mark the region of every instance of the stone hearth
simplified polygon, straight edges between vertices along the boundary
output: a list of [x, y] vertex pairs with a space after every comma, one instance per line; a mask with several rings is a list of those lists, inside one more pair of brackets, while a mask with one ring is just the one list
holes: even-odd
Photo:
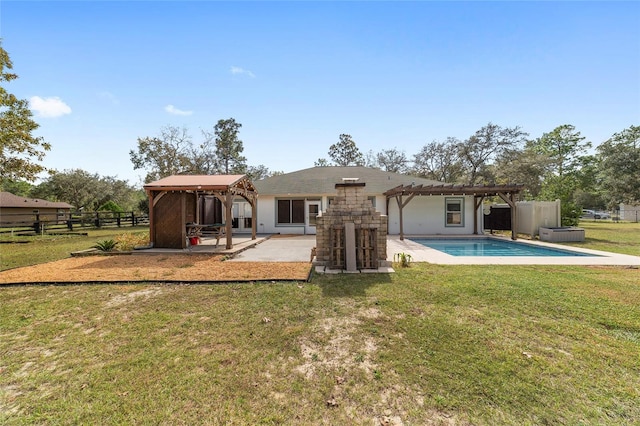
[[378, 212], [364, 193], [365, 183], [360, 183], [355, 179], [344, 179], [344, 183], [336, 184], [337, 196], [331, 204], [322, 215], [317, 217], [316, 230], [316, 265], [321, 265], [331, 269], [339, 269], [349, 271], [376, 269], [383, 266], [388, 266], [387, 257], [387, 216]]

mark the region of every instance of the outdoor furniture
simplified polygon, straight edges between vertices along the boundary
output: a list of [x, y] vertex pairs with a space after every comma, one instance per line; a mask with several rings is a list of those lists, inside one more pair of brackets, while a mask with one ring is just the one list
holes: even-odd
[[188, 238], [197, 237], [210, 236], [216, 238], [216, 249], [218, 245], [220, 238], [226, 235], [226, 226], [224, 223], [208, 224], [186, 223], [187, 235]]

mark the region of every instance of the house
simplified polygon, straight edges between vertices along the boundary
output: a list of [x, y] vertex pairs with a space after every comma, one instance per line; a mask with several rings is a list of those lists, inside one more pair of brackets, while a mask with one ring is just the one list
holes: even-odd
[[[258, 199], [258, 232], [265, 233], [298, 234], [316, 234], [316, 216], [325, 211], [336, 195], [336, 185], [348, 180], [365, 183], [364, 192], [377, 211], [388, 217], [388, 234], [404, 236], [404, 234], [427, 235], [464, 235], [482, 233], [482, 199], [489, 196], [499, 196], [512, 207], [515, 222], [515, 196], [523, 189], [521, 185], [470, 186], [445, 184], [437, 181], [360, 166], [329, 166], [325, 167], [315, 167], [263, 179], [254, 183], [260, 195]], [[237, 211], [243, 211], [244, 207], [238, 206]]]
[[69, 218], [73, 206], [64, 202], [53, 202], [45, 200], [18, 196], [8, 192], [0, 192], [0, 226], [31, 226], [36, 223], [45, 222], [55, 222], [64, 221]]

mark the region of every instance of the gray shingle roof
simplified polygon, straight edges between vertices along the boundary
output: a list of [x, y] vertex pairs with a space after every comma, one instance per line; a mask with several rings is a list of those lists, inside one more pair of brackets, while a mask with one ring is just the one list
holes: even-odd
[[45, 200], [18, 196], [8, 192], [0, 192], [0, 206], [5, 207], [38, 208], [46, 208], [69, 209], [74, 206], [64, 202], [53, 202]]
[[354, 166], [329, 166], [325, 167], [315, 167], [267, 178], [253, 182], [260, 195], [331, 195], [336, 193], [335, 184], [343, 183], [342, 178], [359, 178], [358, 182], [366, 184], [365, 193], [370, 195], [381, 194], [400, 185], [421, 184], [425, 185], [442, 184], [442, 182], [380, 170], [368, 167]]

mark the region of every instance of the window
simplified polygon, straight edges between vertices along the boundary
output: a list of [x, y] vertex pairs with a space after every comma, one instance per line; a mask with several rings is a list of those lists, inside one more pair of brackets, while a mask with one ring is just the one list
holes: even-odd
[[277, 224], [304, 224], [305, 212], [304, 213], [305, 205], [304, 200], [298, 199], [281, 199], [277, 201]]
[[445, 198], [446, 222], [446, 226], [464, 226], [464, 220], [463, 222], [464, 212], [464, 198]]

